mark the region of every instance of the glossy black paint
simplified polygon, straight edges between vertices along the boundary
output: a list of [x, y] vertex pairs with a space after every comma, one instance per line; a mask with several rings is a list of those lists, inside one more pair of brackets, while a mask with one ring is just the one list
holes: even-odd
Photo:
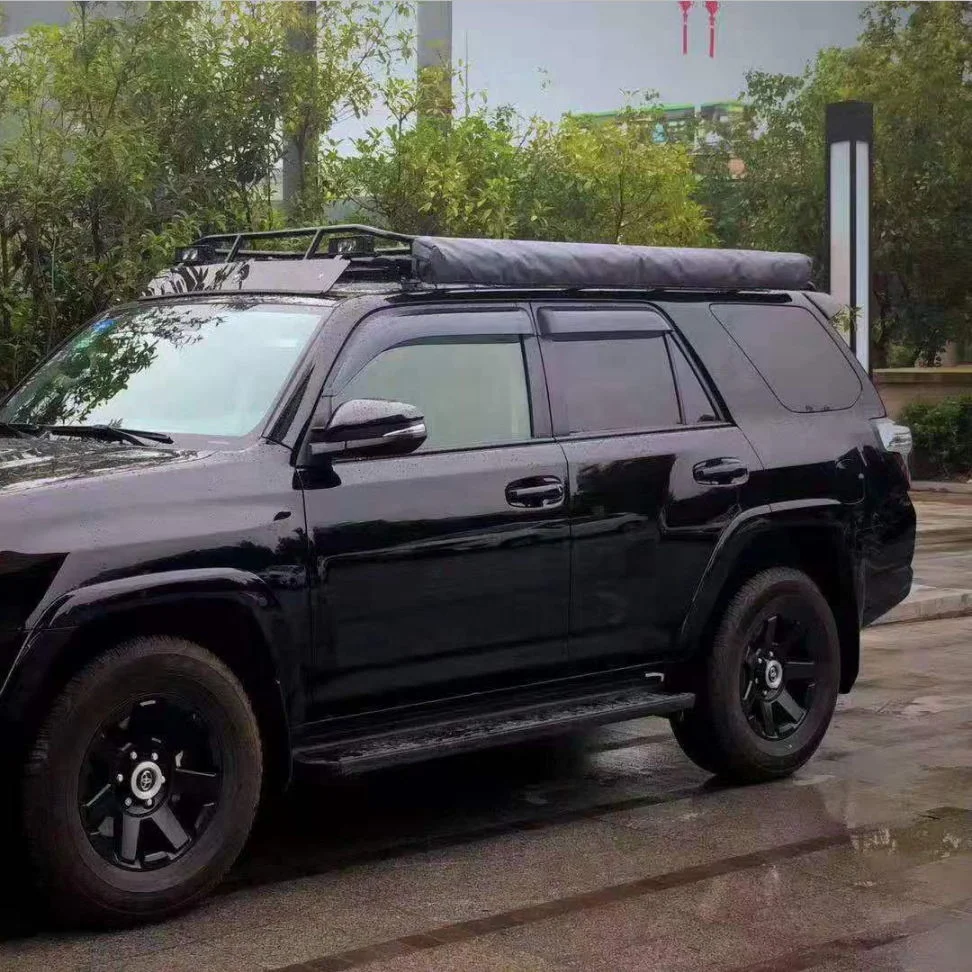
[[15, 718], [63, 651], [81, 650], [73, 635], [92, 622], [152, 608], [174, 612], [206, 602], [232, 603], [253, 620], [286, 688], [289, 704], [296, 713], [301, 705], [299, 667], [309, 637], [306, 580], [307, 559], [302, 497], [295, 486], [288, 448], [264, 441], [235, 452], [192, 452], [103, 443], [91, 440], [3, 440], [0, 450], [0, 576], [8, 575], [0, 589], [13, 591], [10, 581], [37, 574], [44, 564], [49, 576], [46, 585], [34, 584], [31, 598], [18, 600], [18, 637], [8, 627], [8, 647], [0, 660], [0, 718]]
[[[649, 304], [680, 335], [724, 413], [719, 423], [601, 436], [569, 436], [555, 424], [531, 294], [393, 293], [344, 296], [322, 327], [259, 437], [227, 445], [155, 447], [72, 439], [0, 439], [0, 727], [14, 725], [85, 650], [87, 633], [117, 618], [155, 630], [179, 630], [187, 615], [217, 607], [244, 617], [251, 637], [217, 647], [243, 667], [259, 654], [294, 740], [321, 734], [335, 716], [639, 661], [662, 665], [693, 654], [727, 582], [755, 548], [807, 531], [834, 551], [833, 579], [845, 612], [843, 690], [850, 689], [857, 670], [857, 630], [904, 598], [910, 584], [915, 522], [903, 475], [880, 447], [869, 421], [884, 411], [865, 375], [858, 404], [841, 412], [798, 415], [784, 409], [701, 297], [660, 297]], [[414, 327], [506, 327], [516, 309], [530, 386], [534, 439], [490, 448], [359, 458], [312, 457], [304, 447], [311, 427], [326, 428], [346, 360], [372, 356]], [[716, 462], [744, 471], [726, 481], [696, 474]], [[616, 293], [611, 301], [647, 301]], [[430, 311], [447, 313], [429, 325]]]
[[746, 486], [699, 483], [694, 476], [693, 466], [714, 457], [735, 457], [755, 471], [760, 461], [743, 435], [733, 426], [713, 426], [603, 437], [565, 438], [562, 442], [568, 461], [572, 543], [570, 653], [572, 660], [606, 660], [622, 662], [645, 658], [655, 661], [677, 657], [679, 629], [718, 541], [749, 502]]

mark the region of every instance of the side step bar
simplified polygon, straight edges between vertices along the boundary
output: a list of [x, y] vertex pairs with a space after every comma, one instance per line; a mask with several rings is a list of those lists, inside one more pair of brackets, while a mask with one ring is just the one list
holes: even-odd
[[297, 750], [294, 755], [295, 769], [317, 774], [347, 776], [387, 767], [407, 764], [565, 733], [576, 729], [648, 716], [666, 716], [689, 709], [694, 705], [695, 697], [690, 693], [665, 693], [639, 686], [595, 693], [506, 708], [502, 711], [441, 720], [428, 725], [389, 730], [367, 736], [318, 744]]

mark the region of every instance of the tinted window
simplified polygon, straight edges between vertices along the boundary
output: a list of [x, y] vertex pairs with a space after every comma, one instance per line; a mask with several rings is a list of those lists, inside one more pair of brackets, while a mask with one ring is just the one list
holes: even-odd
[[549, 372], [564, 413], [561, 418], [569, 432], [618, 431], [679, 425], [679, 413], [673, 378], [663, 334], [597, 339], [588, 335], [555, 337], [545, 346], [545, 355], [550, 361]]
[[683, 421], [690, 425], [718, 421], [718, 413], [695, 372], [681, 349], [674, 341], [670, 341], [669, 346], [683, 409]]
[[251, 432], [265, 416], [329, 307], [254, 304], [250, 306], [214, 301], [186, 304], [156, 304], [106, 315], [74, 338], [11, 396], [0, 417], [3, 421], [36, 424], [114, 425], [162, 433], [237, 436]]
[[848, 408], [856, 402], [862, 392], [860, 380], [834, 339], [811, 313], [803, 308], [738, 304], [734, 305], [712, 305], [712, 312], [726, 328], [757, 369], [781, 403], [791, 411], [806, 412]]
[[525, 440], [531, 437], [531, 422], [523, 351], [519, 339], [468, 341], [441, 339], [433, 342], [407, 344], [383, 351], [352, 378], [335, 398], [338, 403], [354, 398], [373, 398], [404, 402], [418, 407], [425, 417], [429, 435], [421, 450], [430, 451], [507, 443]]

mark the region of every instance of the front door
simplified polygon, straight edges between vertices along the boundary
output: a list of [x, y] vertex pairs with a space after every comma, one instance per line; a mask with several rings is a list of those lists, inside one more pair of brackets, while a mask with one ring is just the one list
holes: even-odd
[[717, 541], [746, 500], [746, 483], [759, 461], [745, 437], [717, 408], [689, 354], [661, 313], [644, 304], [563, 304], [537, 307], [544, 361], [549, 379], [554, 428], [568, 458], [572, 562], [569, 656], [572, 663], [617, 665], [670, 658], [682, 622]]
[[382, 311], [358, 325], [331, 372], [323, 394], [325, 411], [351, 399], [380, 398], [416, 405], [425, 417], [429, 437], [419, 451], [407, 456], [335, 461], [329, 469], [301, 471], [315, 570], [313, 654], [306, 664], [313, 720], [353, 711], [453, 695], [506, 680], [549, 677], [565, 664], [569, 589], [569, 531], [565, 511], [567, 465], [562, 448], [552, 439], [537, 339], [527, 310], [517, 306]]

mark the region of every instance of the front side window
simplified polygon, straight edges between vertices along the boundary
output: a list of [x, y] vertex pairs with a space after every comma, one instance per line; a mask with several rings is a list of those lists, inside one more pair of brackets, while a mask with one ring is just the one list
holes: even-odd
[[418, 407], [425, 417], [429, 436], [420, 451], [436, 451], [513, 443], [530, 439], [532, 432], [529, 399], [522, 342], [514, 336], [494, 339], [484, 338], [467, 339], [442, 337], [398, 346], [381, 352], [360, 370], [335, 396], [335, 405], [353, 399], [382, 399], [407, 403]]
[[35, 426], [105, 425], [170, 434], [193, 434], [220, 437], [242, 436], [255, 431], [267, 414], [329, 307], [237, 300], [153, 305], [126, 309], [95, 322], [69, 342], [12, 394], [0, 412], [0, 421]]

